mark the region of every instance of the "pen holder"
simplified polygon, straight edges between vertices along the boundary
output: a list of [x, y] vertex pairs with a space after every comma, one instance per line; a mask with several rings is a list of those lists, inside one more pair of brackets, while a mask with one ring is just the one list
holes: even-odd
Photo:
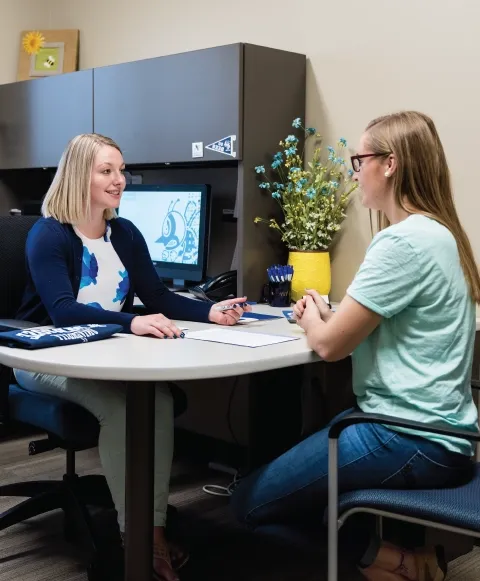
[[290, 306], [291, 281], [285, 281], [283, 282], [270, 282], [264, 285], [263, 292], [263, 300], [274, 307], [286, 307]]

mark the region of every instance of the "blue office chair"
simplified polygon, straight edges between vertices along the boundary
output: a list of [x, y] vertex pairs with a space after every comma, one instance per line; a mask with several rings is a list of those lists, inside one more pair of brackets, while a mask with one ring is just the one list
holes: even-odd
[[[480, 538], [480, 463], [472, 463], [472, 476], [470, 480], [454, 488], [397, 490], [393, 489], [369, 489], [352, 491], [338, 495], [338, 439], [342, 431], [350, 425], [360, 423], [378, 423], [462, 438], [474, 442], [480, 442], [480, 433], [450, 428], [427, 426], [419, 422], [406, 420], [378, 414], [366, 414], [355, 412], [340, 419], [329, 428], [329, 485], [328, 508], [328, 581], [338, 581], [338, 531], [352, 514], [363, 512], [375, 514], [378, 526], [381, 531], [381, 519], [384, 517], [422, 525], [474, 537]], [[480, 382], [472, 381], [472, 388], [480, 389]]]
[[[75, 452], [95, 447], [98, 443], [99, 425], [95, 417], [82, 407], [59, 398], [31, 392], [23, 389], [15, 383], [12, 370], [0, 364], [0, 436], [8, 435], [8, 426], [16, 422], [26, 424], [46, 433], [46, 438], [29, 442], [29, 456], [59, 448], [66, 450], [66, 473], [61, 481], [54, 480], [22, 482], [0, 486], [0, 496], [28, 497], [28, 498], [0, 515], [0, 531], [29, 518], [62, 508], [64, 515], [64, 533], [68, 540], [79, 540], [90, 552], [89, 581], [122, 578], [121, 572], [112, 570], [112, 562], [121, 562], [121, 544], [118, 529], [115, 525], [117, 544], [109, 536], [107, 553], [105, 531], [94, 526], [88, 506], [113, 509], [114, 505], [105, 478], [98, 475], [77, 476], [75, 468]], [[33, 216], [2, 216], [0, 220], [0, 331], [29, 326], [22, 321], [15, 321], [14, 317], [20, 303], [26, 282], [25, 263], [25, 245], [28, 232], [38, 218]], [[174, 412], [177, 417], [187, 408], [185, 393], [173, 384], [169, 384], [174, 398]], [[169, 506], [170, 514], [175, 509]], [[114, 547], [118, 548], [118, 555]]]

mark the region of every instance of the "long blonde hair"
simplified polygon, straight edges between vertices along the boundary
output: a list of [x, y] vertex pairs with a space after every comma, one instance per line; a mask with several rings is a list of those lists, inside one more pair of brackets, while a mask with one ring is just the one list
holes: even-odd
[[[368, 145], [373, 153], [387, 156], [392, 153], [398, 166], [392, 177], [395, 199], [399, 206], [409, 213], [420, 213], [435, 220], [446, 227], [452, 234], [456, 240], [461, 264], [471, 296], [476, 303], [480, 303], [480, 276], [469, 239], [461, 225], [454, 203], [449, 170], [443, 147], [433, 121], [427, 115], [414, 111], [405, 111], [377, 118], [370, 122], [366, 129]], [[378, 227], [382, 228], [390, 225], [384, 214], [379, 215]]]
[[[94, 134], [82, 134], [75, 137], [69, 142], [62, 156], [54, 178], [42, 204], [42, 216], [47, 217], [52, 217], [62, 223], [75, 224], [90, 218], [90, 188], [92, 168], [96, 154], [101, 147], [106, 145], [115, 148], [121, 153], [120, 147], [111, 139], [102, 135]], [[107, 208], [104, 213], [104, 219], [109, 220], [117, 217], [116, 210]]]

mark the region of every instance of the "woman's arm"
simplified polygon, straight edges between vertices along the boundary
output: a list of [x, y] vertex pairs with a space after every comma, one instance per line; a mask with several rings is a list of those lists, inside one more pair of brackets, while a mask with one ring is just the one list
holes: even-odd
[[344, 298], [335, 314], [326, 323], [322, 320], [320, 313], [312, 297], [308, 295], [305, 299], [305, 308], [298, 323], [306, 332], [309, 346], [320, 355], [324, 361], [336, 361], [344, 358], [351, 354], [354, 349], [370, 335], [381, 321], [382, 317], [378, 314], [362, 305], [348, 295]]
[[163, 313], [167, 318], [203, 322], [209, 322], [209, 314], [212, 304], [181, 296], [168, 290], [157, 274], [149, 254], [148, 248], [142, 234], [134, 225], [130, 224], [133, 236], [133, 269], [132, 276], [135, 292], [150, 313]]
[[305, 307], [303, 313], [301, 308], [295, 308], [299, 324], [306, 331], [309, 344], [324, 360], [333, 361], [346, 357], [353, 352], [358, 345], [368, 337], [381, 322], [383, 318], [389, 318], [400, 312], [412, 303], [424, 285], [421, 276], [420, 258], [415, 250], [405, 238], [396, 235], [387, 229], [377, 235], [367, 251], [366, 257], [335, 314], [321, 317], [321, 310], [316, 305], [313, 297], [309, 295], [305, 297]]
[[80, 324], [93, 323], [105, 324], [114, 323], [122, 325], [125, 332], [129, 332], [133, 314], [109, 311], [77, 303], [69, 276], [68, 253], [68, 248], [60, 233], [44, 222], [33, 227], [27, 240], [26, 251], [28, 264], [34, 285], [54, 325], [58, 327]]

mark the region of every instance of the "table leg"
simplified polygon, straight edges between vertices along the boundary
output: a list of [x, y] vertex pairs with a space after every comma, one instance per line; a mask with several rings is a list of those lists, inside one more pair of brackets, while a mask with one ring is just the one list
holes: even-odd
[[154, 453], [155, 387], [154, 383], [140, 383], [130, 382], [127, 389], [126, 420], [126, 510], [125, 581], [152, 581], [153, 549], [153, 513]]
[[249, 377], [248, 392], [249, 403], [248, 422], [248, 453], [246, 470], [247, 472], [273, 459], [290, 448], [301, 439], [302, 431], [302, 388], [304, 365], [284, 368], [253, 374]]

